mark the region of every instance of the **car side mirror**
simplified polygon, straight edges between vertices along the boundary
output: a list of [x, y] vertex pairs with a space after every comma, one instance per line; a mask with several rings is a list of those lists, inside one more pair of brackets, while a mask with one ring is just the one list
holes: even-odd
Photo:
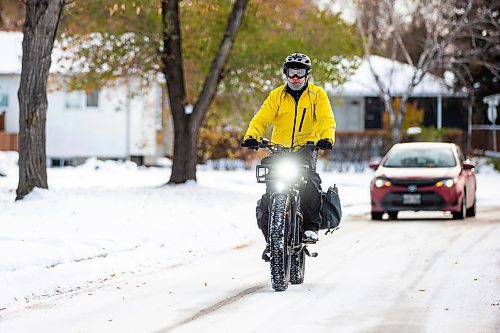
[[474, 168], [475, 168], [475, 164], [472, 162], [464, 162], [463, 165], [463, 169], [466, 170], [470, 170]]
[[371, 161], [373, 162], [369, 162], [368, 166], [375, 171], [377, 170], [380, 164], [380, 162], [378, 161]]

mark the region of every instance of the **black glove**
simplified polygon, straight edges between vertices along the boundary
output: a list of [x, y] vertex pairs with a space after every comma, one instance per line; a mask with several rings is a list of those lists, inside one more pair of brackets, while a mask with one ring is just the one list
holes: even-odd
[[251, 149], [258, 149], [259, 147], [259, 143], [256, 139], [251, 136], [249, 136], [242, 144], [241, 142], [241, 147], [245, 147]]
[[328, 149], [329, 150], [333, 148], [333, 147], [332, 143], [330, 139], [319, 139], [316, 144], [316, 148], [326, 150]]

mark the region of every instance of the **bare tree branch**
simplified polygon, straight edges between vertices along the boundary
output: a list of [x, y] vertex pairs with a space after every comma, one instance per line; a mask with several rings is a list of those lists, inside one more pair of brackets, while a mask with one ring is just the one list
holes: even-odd
[[[470, 67], [479, 65], [489, 69], [496, 78], [500, 77], [500, 64], [487, 61], [485, 55], [497, 52], [500, 41], [500, 33], [498, 17], [499, 6], [492, 1], [474, 0], [464, 0], [460, 2], [453, 0], [419, 0], [405, 12], [401, 8], [411, 3], [400, 0], [355, 0], [358, 11], [358, 30], [362, 38], [365, 57], [375, 53], [375, 47], [383, 46], [392, 60], [398, 59], [414, 67], [411, 79], [403, 94], [399, 115], [393, 116], [394, 109], [387, 103], [393, 98], [390, 94], [392, 82], [388, 80], [389, 86], [385, 87], [382, 80], [369, 60], [370, 69], [379, 88], [380, 93], [390, 117], [392, 128], [401, 126], [401, 122], [405, 112], [405, 102], [427, 73], [441, 73], [446, 70], [453, 72], [461, 85], [470, 89], [474, 77]], [[408, 41], [415, 43], [410, 35], [404, 35], [410, 23], [423, 29], [418, 55], [408, 49]], [[400, 135], [393, 131], [393, 140], [397, 141]], [[394, 68], [389, 71], [389, 79], [391, 80]]]

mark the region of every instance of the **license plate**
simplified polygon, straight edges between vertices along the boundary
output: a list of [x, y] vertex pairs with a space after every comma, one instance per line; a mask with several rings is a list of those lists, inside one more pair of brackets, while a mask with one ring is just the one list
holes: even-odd
[[421, 202], [421, 195], [419, 194], [403, 194], [403, 204], [420, 204]]

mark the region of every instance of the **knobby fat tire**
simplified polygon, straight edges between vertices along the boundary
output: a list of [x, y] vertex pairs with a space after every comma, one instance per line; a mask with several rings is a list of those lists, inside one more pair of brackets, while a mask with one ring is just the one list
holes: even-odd
[[305, 252], [303, 248], [298, 253], [294, 252], [291, 257], [290, 279], [290, 283], [293, 284], [302, 284], [304, 280], [305, 270]]
[[290, 264], [291, 256], [288, 244], [290, 236], [289, 228], [290, 223], [286, 220], [290, 218], [291, 210], [291, 205], [289, 196], [287, 194], [280, 193], [273, 195], [271, 203], [269, 239], [271, 256], [270, 260], [271, 276], [271, 282], [272, 286], [275, 291], [285, 291], [288, 287], [290, 276]]

